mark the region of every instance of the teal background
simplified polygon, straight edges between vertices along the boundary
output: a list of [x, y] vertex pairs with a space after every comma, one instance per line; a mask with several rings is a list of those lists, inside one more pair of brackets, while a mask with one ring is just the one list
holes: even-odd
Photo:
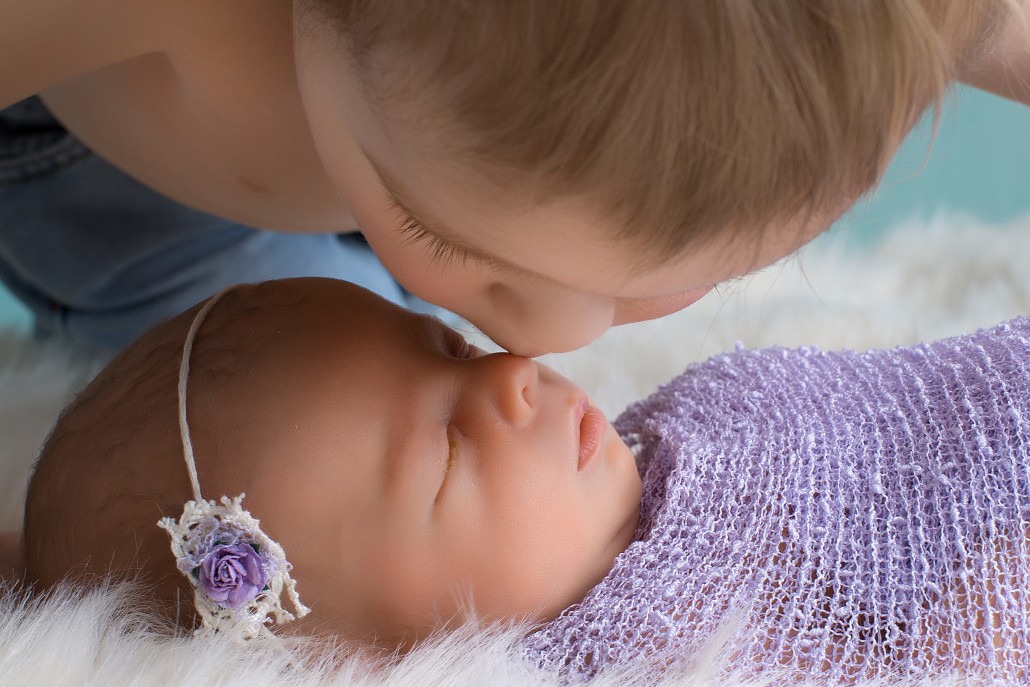
[[945, 105], [934, 138], [932, 116], [925, 117], [904, 142], [876, 190], [837, 222], [833, 233], [841, 233], [850, 244], [866, 244], [903, 223], [929, 219], [941, 213], [959, 213], [977, 217], [989, 223], [1004, 223], [1030, 213], [1030, 108], [971, 88], [959, 88]]
[[[961, 213], [978, 217], [990, 223], [1002, 223], [1030, 213], [1030, 108], [973, 89], [959, 88], [949, 100], [942, 113], [935, 140], [930, 116], [920, 123], [902, 146], [875, 192], [860, 202], [833, 227], [834, 237], [843, 237], [845, 245], [863, 246], [901, 224], [930, 218], [941, 213]], [[29, 324], [28, 313], [0, 286], [0, 326], [26, 328]]]
[[28, 328], [30, 320], [27, 312], [18, 301], [11, 296], [7, 290], [0, 284], [0, 328], [9, 328], [13, 327], [23, 329]]

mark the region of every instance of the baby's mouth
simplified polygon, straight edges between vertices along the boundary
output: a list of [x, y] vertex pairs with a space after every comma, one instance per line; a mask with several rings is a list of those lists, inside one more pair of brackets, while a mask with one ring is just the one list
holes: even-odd
[[579, 450], [577, 471], [582, 471], [593, 459], [599, 451], [606, 423], [606, 419], [603, 413], [585, 398], [581, 402], [577, 414], [580, 418], [579, 425]]

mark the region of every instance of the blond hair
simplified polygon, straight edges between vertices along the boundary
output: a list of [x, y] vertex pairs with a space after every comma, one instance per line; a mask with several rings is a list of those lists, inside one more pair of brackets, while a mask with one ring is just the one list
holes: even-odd
[[955, 75], [983, 52], [987, 40], [1013, 5], [1003, 0], [439, 0], [308, 0], [310, 10], [320, 12], [342, 32], [365, 84], [385, 121], [414, 103], [432, 108], [424, 121], [443, 122], [448, 152], [466, 159], [508, 187], [519, 182], [548, 196], [584, 195], [621, 224], [621, 236], [651, 255], [679, 254], [686, 245], [734, 227], [760, 227], [800, 214], [841, 207], [877, 182], [894, 149], [922, 112], [940, 104]]

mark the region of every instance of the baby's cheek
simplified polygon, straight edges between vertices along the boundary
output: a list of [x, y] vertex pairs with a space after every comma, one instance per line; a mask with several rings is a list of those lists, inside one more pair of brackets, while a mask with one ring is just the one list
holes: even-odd
[[[559, 519], [547, 517], [550, 528], [544, 527], [530, 515], [524, 513], [518, 531], [496, 532], [490, 544], [482, 546], [472, 571], [477, 611], [492, 620], [541, 621], [550, 618], [571, 602], [577, 600], [576, 595], [581, 588], [579, 563], [582, 559], [582, 553], [564, 532]], [[498, 518], [515, 522], [516, 518]]]

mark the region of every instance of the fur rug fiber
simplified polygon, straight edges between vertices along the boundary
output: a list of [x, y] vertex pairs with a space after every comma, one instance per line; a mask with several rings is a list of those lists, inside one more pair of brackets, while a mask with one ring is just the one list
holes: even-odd
[[[578, 382], [611, 417], [689, 364], [741, 342], [747, 347], [814, 344], [825, 348], [887, 347], [962, 333], [1030, 311], [1030, 217], [1004, 226], [989, 226], [964, 218], [944, 217], [915, 226], [900, 227], [886, 240], [864, 248], [841, 234], [822, 237], [797, 256], [720, 289], [686, 311], [659, 321], [617, 328], [580, 352], [549, 357], [544, 361]], [[517, 630], [470, 627], [426, 644], [397, 660], [375, 663], [342, 647], [287, 639], [253, 642], [245, 646], [166, 633], [135, 611], [132, 587], [116, 586], [86, 591], [69, 589], [38, 599], [17, 585], [0, 591], [0, 685], [213, 685], [235, 687], [330, 685], [402, 687], [409, 685], [557, 685], [557, 681], [519, 660]], [[90, 374], [90, 366], [57, 348], [39, 345], [18, 332], [0, 332], [0, 531], [20, 528], [25, 485], [37, 449], [68, 395]], [[734, 682], [716, 672], [718, 661], [712, 658], [680, 671], [659, 676], [630, 673], [604, 676], [593, 684], [602, 686], [648, 684], [675, 686]]]

